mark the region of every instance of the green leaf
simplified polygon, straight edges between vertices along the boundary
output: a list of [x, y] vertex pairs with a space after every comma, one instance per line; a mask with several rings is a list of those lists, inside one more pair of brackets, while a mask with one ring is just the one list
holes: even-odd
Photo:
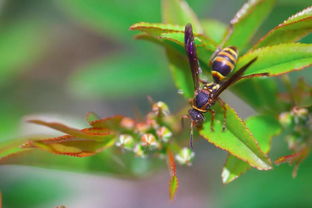
[[57, 154], [72, 156], [79, 157], [85, 157], [93, 155], [102, 151], [107, 148], [112, 146], [115, 141], [114, 136], [110, 135], [103, 136], [101, 142], [95, 140], [85, 139], [78, 138], [70, 135], [67, 135], [54, 138], [43, 139], [29, 140], [27, 143], [23, 144], [23, 148], [35, 148]]
[[45, 126], [51, 128], [55, 129], [62, 132], [73, 136], [78, 138], [87, 139], [93, 140], [100, 141], [106, 140], [107, 135], [111, 134], [110, 133], [110, 129], [105, 128], [101, 128], [93, 129], [92, 128], [79, 130], [74, 128], [69, 127], [63, 124], [58, 123], [54, 122], [47, 122], [39, 120], [30, 120], [27, 122], [30, 122], [36, 124]]
[[[157, 38], [148, 34], [141, 34], [135, 37], [138, 39], [147, 40], [154, 43], [160, 45], [166, 49], [166, 52], [169, 63], [169, 67], [176, 86], [180, 92], [184, 95], [185, 98], [192, 98], [194, 90], [191, 77], [191, 72], [188, 61], [185, 54], [184, 45], [184, 33], [176, 33], [173, 32], [169, 33], [162, 33], [159, 38]], [[214, 43], [200, 34], [195, 37], [195, 41], [197, 48], [198, 56], [201, 62], [201, 68], [207, 68], [208, 63], [209, 59], [206, 57], [210, 57], [213, 52], [215, 48]]]
[[153, 36], [146, 34], [141, 34], [136, 36], [137, 39], [146, 40], [157, 44], [160, 45], [166, 49], [166, 52], [169, 64], [169, 68], [175, 84], [175, 85], [181, 94], [182, 93], [185, 98], [191, 98], [193, 95], [194, 90], [193, 89], [191, 70], [189, 69], [189, 65], [185, 54], [184, 47], [183, 47], [172, 41], [165, 41], [165, 39], [159, 39]]
[[[157, 23], [139, 22], [141, 23], [138, 23], [131, 25], [129, 29], [132, 30], [138, 30], [144, 32], [145, 32], [154, 36], [159, 36], [163, 33], [184, 33], [184, 26], [171, 24]], [[198, 36], [198, 33], [196, 33], [196, 36]]]
[[202, 25], [204, 30], [204, 34], [205, 34], [217, 43], [219, 43], [221, 42], [224, 35], [226, 31], [226, 26], [224, 23], [217, 20], [211, 19], [205, 19], [201, 21], [201, 25]]
[[279, 87], [275, 79], [269, 78], [271, 79], [265, 78], [253, 78], [251, 79], [244, 79], [240, 81], [231, 88], [233, 92], [254, 108], [255, 110], [263, 112], [268, 112], [276, 114], [280, 112], [283, 103], [278, 98]]
[[191, 71], [189, 67], [189, 64], [186, 58], [186, 56], [174, 50], [167, 49], [166, 52], [169, 63], [169, 68], [174, 79], [175, 84], [179, 91], [180, 92], [182, 93], [185, 98], [192, 98], [193, 96], [194, 90], [192, 82], [192, 78]]
[[260, 170], [266, 170], [271, 169], [271, 162], [267, 155], [260, 149], [255, 138], [242, 120], [232, 108], [226, 104], [226, 123], [227, 129], [224, 131], [222, 131], [222, 127], [223, 115], [222, 111], [219, 106], [216, 112], [216, 119], [214, 123], [214, 131], [211, 131], [210, 126], [211, 115], [206, 114], [206, 121], [200, 131], [200, 135], [213, 144], [219, 148], [224, 150], [246, 162], [250, 165]]
[[113, 130], [117, 131], [120, 130], [121, 127], [120, 127], [122, 119], [125, 117], [123, 116], [117, 115], [115, 116], [114, 116], [97, 120], [90, 122], [90, 125], [95, 128], [101, 128]]
[[269, 76], [276, 76], [293, 71], [302, 69], [311, 65], [312, 63], [312, 44], [289, 43], [287, 44], [283, 44], [266, 47], [257, 49], [249, 52], [243, 56], [239, 59], [237, 65], [237, 69], [241, 67], [253, 58], [258, 57], [255, 63], [250, 66], [244, 75], [247, 75], [259, 73], [265, 73], [263, 72], [269, 73]]
[[175, 24], [181, 25], [184, 26], [188, 23], [191, 23], [193, 27], [195, 32], [199, 33], [203, 33], [203, 30], [199, 21], [196, 15], [192, 9], [189, 6], [186, 1], [182, 0], [162, 0], [162, 18], [164, 23]]
[[[175, 42], [184, 47], [184, 26], [175, 25], [159, 23], [152, 23], [140, 22], [142, 23], [137, 23], [131, 26], [129, 30], [138, 30], [160, 38], [167, 39]], [[202, 34], [198, 33], [194, 33], [196, 46], [203, 46], [210, 50], [214, 52], [217, 46], [215, 42], [208, 37]]]
[[[242, 8], [236, 13], [235, 17], [231, 20], [231, 24], [227, 31], [224, 41], [225, 41], [225, 46], [236, 46], [240, 51], [244, 49], [257, 30], [268, 15], [271, 11], [275, 3], [275, 0], [250, 0], [244, 4]], [[226, 40], [227, 36], [229, 38]]]
[[24, 152], [29, 151], [20, 147], [24, 142], [25, 144], [26, 139], [21, 139], [23, 140], [11, 140], [4, 142], [0, 143], [0, 161], [4, 159], [6, 159], [14, 155]]
[[[260, 147], [262, 151], [266, 154], [270, 151], [272, 137], [277, 135], [281, 132], [281, 128], [279, 122], [274, 117], [267, 115], [259, 115], [250, 117], [246, 121], [246, 125], [250, 130], [257, 140]], [[222, 172], [222, 181], [226, 184], [231, 182], [237, 178], [251, 168], [249, 164], [229, 154], [228, 156]]]
[[[200, 57], [204, 60], [209, 58], [206, 57], [210, 57], [213, 52], [214, 52], [216, 48], [216, 44], [210, 40], [205, 37], [201, 35], [197, 35], [197, 38], [195, 35], [195, 39], [194, 39], [198, 53], [198, 56], [202, 56]], [[184, 47], [184, 33], [164, 33], [160, 35], [160, 38], [172, 41]]]
[[312, 7], [309, 7], [292, 16], [288, 19], [274, 28], [258, 41], [258, 43], [253, 46], [253, 49], [259, 48], [265, 46], [273, 45], [282, 43], [291, 42], [297, 41], [301, 39], [312, 31]]

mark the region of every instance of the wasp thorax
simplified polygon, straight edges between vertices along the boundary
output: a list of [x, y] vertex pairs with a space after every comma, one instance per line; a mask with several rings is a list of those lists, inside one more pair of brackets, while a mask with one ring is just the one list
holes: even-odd
[[200, 108], [204, 106], [208, 101], [210, 96], [208, 91], [205, 91], [203, 90], [201, 91], [196, 95], [195, 100], [196, 107]]

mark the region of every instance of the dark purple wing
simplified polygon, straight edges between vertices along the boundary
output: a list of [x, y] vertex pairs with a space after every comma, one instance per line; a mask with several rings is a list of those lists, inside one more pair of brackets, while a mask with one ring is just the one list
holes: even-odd
[[222, 83], [220, 87], [217, 91], [213, 96], [214, 99], [218, 97], [222, 92], [232, 84], [239, 80], [242, 75], [249, 67], [252, 64], [257, 60], [257, 57], [256, 57], [243, 66], [236, 72], [227, 80], [223, 83]]
[[191, 69], [194, 86], [194, 90], [198, 90], [199, 86], [199, 77], [200, 69], [197, 55], [196, 50], [195, 42], [194, 41], [194, 37], [191, 24], [187, 24], [185, 27], [184, 39], [185, 43], [185, 47], [186, 53], [188, 57], [189, 63]]

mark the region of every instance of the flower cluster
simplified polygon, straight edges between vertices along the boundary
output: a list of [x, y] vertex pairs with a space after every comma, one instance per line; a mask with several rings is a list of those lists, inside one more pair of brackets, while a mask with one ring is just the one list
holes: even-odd
[[116, 146], [120, 148], [124, 151], [129, 151], [133, 152], [136, 156], [141, 157], [145, 157], [149, 155], [156, 155], [163, 159], [168, 150], [172, 151], [171, 148], [174, 144], [175, 149], [176, 157], [175, 157], [178, 162], [183, 165], [190, 165], [192, 160], [194, 156], [194, 152], [190, 149], [186, 147], [182, 148], [173, 141], [173, 137], [174, 133], [177, 128], [174, 123], [174, 119], [170, 114], [169, 108], [165, 103], [161, 102], [156, 102], [152, 104], [152, 110], [146, 116], [145, 120], [142, 122], [137, 122], [130, 118], [126, 117], [123, 118], [120, 123], [121, 129], [119, 133], [118, 138], [115, 143]]
[[291, 111], [289, 112], [284, 112], [280, 114], [279, 119], [279, 120], [281, 124], [284, 128], [287, 133], [287, 138], [288, 144], [290, 149], [295, 151], [302, 148], [302, 145], [306, 145], [310, 143], [311, 143], [312, 137], [311, 138], [312, 132], [312, 113], [310, 112], [309, 112], [308, 108], [300, 107], [293, 107]]

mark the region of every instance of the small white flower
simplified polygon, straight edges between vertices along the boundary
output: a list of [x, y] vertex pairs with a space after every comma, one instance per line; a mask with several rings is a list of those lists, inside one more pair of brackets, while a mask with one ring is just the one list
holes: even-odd
[[180, 151], [176, 156], [176, 160], [182, 165], [191, 165], [191, 162], [195, 155], [195, 153], [190, 149], [185, 147], [181, 150]]

